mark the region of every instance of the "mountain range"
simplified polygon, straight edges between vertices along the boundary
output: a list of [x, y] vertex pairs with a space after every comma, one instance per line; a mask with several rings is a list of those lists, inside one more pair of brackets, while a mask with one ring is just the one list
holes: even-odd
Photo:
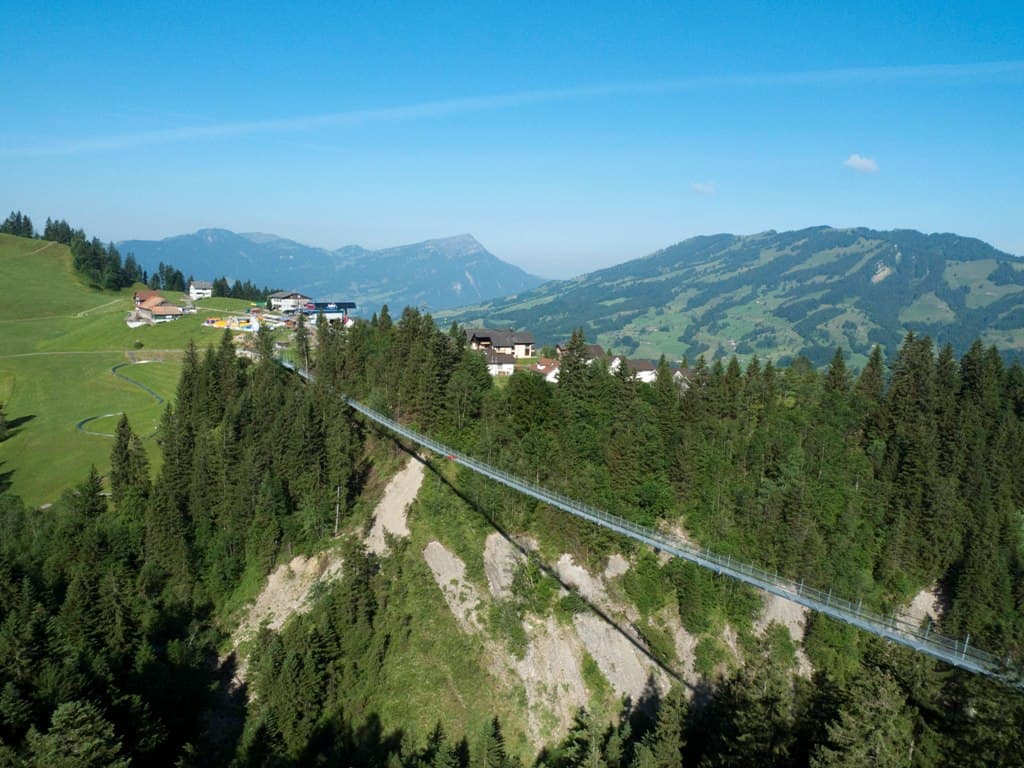
[[819, 365], [826, 363], [838, 346], [850, 352], [852, 365], [861, 366], [875, 343], [893, 352], [908, 331], [930, 335], [937, 344], [951, 343], [960, 354], [977, 338], [1016, 358], [1024, 351], [1024, 261], [976, 239], [950, 234], [924, 234], [911, 230], [881, 231], [817, 227], [788, 232], [771, 231], [747, 236], [720, 234], [692, 238], [642, 258], [565, 281], [553, 281], [520, 295], [439, 314], [440, 321], [531, 330], [541, 345], [566, 340], [574, 328], [582, 327], [589, 341], [638, 358], [698, 358], [736, 354], [742, 359], [756, 355], [782, 361], [801, 353]]
[[116, 243], [122, 253], [133, 253], [143, 267], [153, 272], [161, 261], [203, 281], [223, 276], [287, 290], [296, 290], [321, 300], [355, 300], [361, 313], [369, 314], [385, 303], [398, 310], [407, 305], [423, 307], [432, 312], [517, 293], [538, 286], [545, 281], [497, 258], [469, 234], [372, 251], [352, 244], [332, 251], [310, 246], [272, 234], [256, 233], [239, 234], [223, 229], [203, 229], [191, 234], [176, 236], [157, 241], [131, 240]]

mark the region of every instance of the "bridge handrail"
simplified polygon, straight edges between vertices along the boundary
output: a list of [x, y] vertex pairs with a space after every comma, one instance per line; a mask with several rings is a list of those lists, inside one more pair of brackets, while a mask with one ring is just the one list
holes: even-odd
[[[632, 521], [570, 498], [457, 451], [396, 421], [350, 397], [342, 396], [347, 405], [368, 418], [411, 441], [470, 469], [551, 506], [718, 573], [735, 579], [961, 668], [1021, 685], [1020, 676], [1011, 666], [1010, 660], [971, 646], [968, 638], [961, 640], [944, 636], [933, 629], [930, 621], [925, 628], [895, 613], [883, 614], [823, 590], [793, 580], [682, 540], [664, 532]], [[305, 378], [312, 379], [312, 375], [287, 363], [281, 363]]]

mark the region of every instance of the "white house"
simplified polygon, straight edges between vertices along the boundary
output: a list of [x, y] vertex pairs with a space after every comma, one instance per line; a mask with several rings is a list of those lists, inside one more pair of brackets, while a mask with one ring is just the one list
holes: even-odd
[[547, 358], [540, 358], [535, 364], [528, 366], [526, 370], [533, 372], [541, 376], [547, 381], [553, 383], [557, 383], [559, 375], [560, 367], [559, 361]]
[[268, 297], [268, 301], [269, 309], [284, 312], [294, 312], [303, 309], [307, 303], [311, 303], [311, 298], [300, 293], [292, 291], [280, 291], [272, 293]]
[[213, 288], [212, 283], [205, 281], [200, 281], [194, 280], [190, 283], [189, 290], [189, 296], [193, 301], [205, 298], [212, 298], [212, 292]]
[[484, 353], [488, 371], [492, 377], [503, 376], [511, 376], [515, 369], [515, 356], [499, 352], [493, 349], [487, 348]]
[[609, 364], [609, 372], [614, 374], [619, 370], [622, 365], [626, 365], [629, 370], [638, 382], [653, 383], [657, 380], [657, 368], [654, 364], [647, 360], [630, 360], [620, 354], [613, 357]]

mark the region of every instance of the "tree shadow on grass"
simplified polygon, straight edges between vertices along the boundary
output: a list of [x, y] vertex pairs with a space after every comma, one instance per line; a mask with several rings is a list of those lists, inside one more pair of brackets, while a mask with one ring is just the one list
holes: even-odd
[[[10, 470], [6, 472], [0, 471], [0, 495], [6, 492], [12, 487], [12, 477], [14, 473], [14, 470]], [[4, 462], [0, 462], [1, 467]]]
[[36, 414], [29, 414], [15, 418], [6, 420], [5, 425], [5, 434], [0, 438], [0, 442], [6, 441], [21, 431], [21, 427], [28, 422], [36, 418]]

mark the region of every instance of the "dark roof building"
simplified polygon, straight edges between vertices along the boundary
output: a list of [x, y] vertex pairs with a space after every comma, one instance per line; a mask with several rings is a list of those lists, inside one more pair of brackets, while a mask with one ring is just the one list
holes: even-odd
[[535, 341], [532, 333], [524, 331], [516, 331], [512, 329], [500, 330], [482, 328], [480, 329], [466, 329], [466, 335], [471, 349], [491, 349], [501, 353], [512, 355], [516, 358], [535, 357]]

